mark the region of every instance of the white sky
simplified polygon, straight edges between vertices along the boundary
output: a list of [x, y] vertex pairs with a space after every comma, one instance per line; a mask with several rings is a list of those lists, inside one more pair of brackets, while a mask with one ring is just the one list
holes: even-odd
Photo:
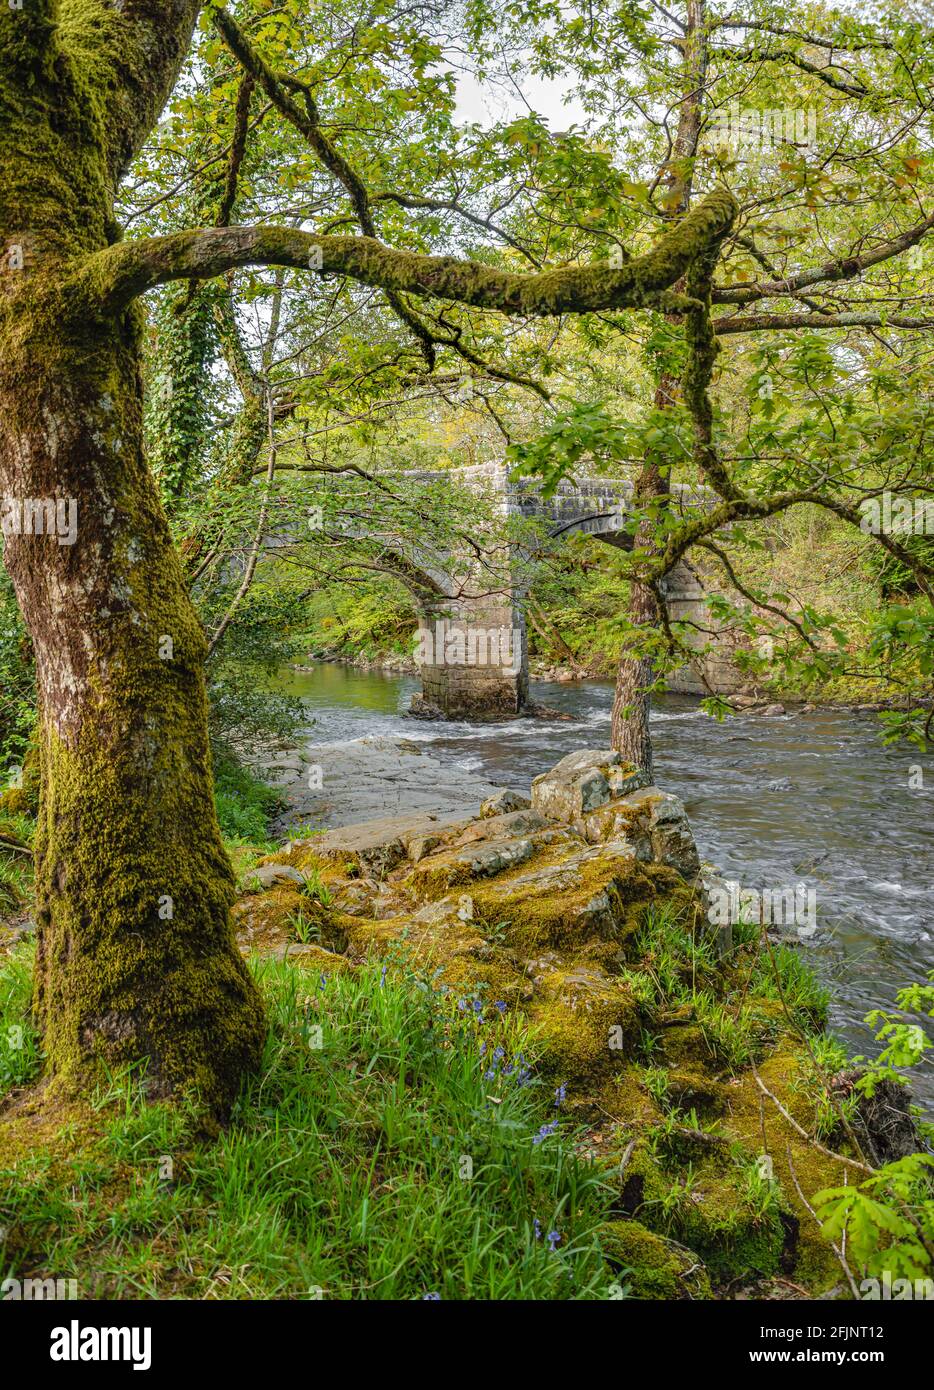
[[458, 75], [456, 117], [458, 121], [476, 123], [486, 128], [498, 121], [508, 121], [528, 114], [529, 107], [544, 119], [552, 131], [566, 130], [575, 124], [582, 124], [584, 120], [583, 110], [579, 102], [573, 99], [569, 103], [564, 102], [565, 86], [561, 79], [550, 79], [533, 76], [524, 77], [521, 84], [521, 95], [515, 90], [479, 82], [473, 74], [463, 73]]

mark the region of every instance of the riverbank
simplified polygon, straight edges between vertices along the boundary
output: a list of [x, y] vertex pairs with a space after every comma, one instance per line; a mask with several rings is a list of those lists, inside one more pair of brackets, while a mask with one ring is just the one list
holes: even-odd
[[[723, 697], [733, 709], [755, 714], [807, 714], [819, 709], [859, 713], [901, 712], [913, 709], [930, 697], [920, 686], [917, 691], [873, 699], [840, 699], [812, 692], [806, 697], [778, 682], [761, 683], [751, 680], [746, 688]], [[320, 664], [339, 664], [365, 673], [418, 677], [418, 668], [414, 658], [396, 650], [373, 653], [344, 654], [324, 649], [309, 654], [307, 661], [293, 663], [291, 669], [300, 674], [313, 674]], [[529, 665], [530, 681], [570, 686], [593, 682], [607, 682], [614, 680], [615, 666], [609, 661], [590, 665], [573, 662], [553, 662], [531, 659]]]
[[[821, 709], [767, 717], [740, 711], [722, 724], [704, 714], [691, 697], [665, 696], [654, 702], [652, 728], [658, 781], [684, 800], [702, 857], [748, 888], [777, 891], [801, 886], [815, 895], [818, 930], [798, 946], [831, 994], [831, 1024], [854, 1051], [872, 1052], [873, 1040], [863, 1018], [929, 969], [934, 947], [929, 911], [929, 884], [934, 878], [934, 839], [928, 830], [934, 785], [934, 757], [905, 746], [883, 746], [873, 714]], [[500, 724], [422, 723], [403, 717], [418, 682], [412, 677], [360, 671], [347, 665], [321, 664], [309, 673], [283, 672], [278, 688], [301, 701], [307, 712], [310, 744], [375, 737], [409, 741], [443, 764], [445, 786], [471, 776], [491, 785], [528, 789], [530, 780], [581, 746], [608, 746], [613, 689], [610, 683], [534, 684], [533, 699], [575, 716], [574, 721], [522, 720]], [[919, 1083], [919, 1095], [934, 1110], [934, 1074]]]
[[[889, 1089], [886, 1125], [880, 1129], [855, 1088], [844, 1050], [825, 1033], [826, 996], [798, 955], [777, 944], [766, 947], [760, 928], [737, 920], [726, 937], [708, 923], [708, 893], [683, 805], [672, 795], [638, 784], [611, 752], [577, 751], [532, 783], [530, 797], [503, 791], [466, 817], [431, 815], [390, 816], [294, 840], [247, 875], [235, 916], [242, 949], [280, 959], [329, 983], [382, 963], [381, 980], [411, 980], [469, 1020], [488, 1109], [499, 1107], [514, 1087], [537, 1086], [556, 1097], [532, 1144], [541, 1146], [573, 1137], [574, 1153], [595, 1166], [607, 1196], [595, 1238], [616, 1295], [643, 1298], [855, 1297], [857, 1286], [821, 1231], [814, 1210], [829, 1211], [820, 1192], [856, 1180], [850, 1165], [899, 1159], [918, 1145], [903, 1093]], [[553, 1226], [554, 1243], [577, 1242], [571, 1211]], [[386, 762], [390, 750], [363, 746], [340, 754]], [[396, 749], [396, 765], [414, 755]]]
[[[836, 1209], [829, 1189], [845, 1189], [920, 1146], [903, 1091], [888, 1084], [867, 1103], [842, 1045], [827, 1033], [827, 995], [801, 957], [740, 919], [726, 933], [711, 925], [709, 888], [683, 804], [673, 794], [639, 784], [609, 751], [575, 751], [520, 792], [465, 775], [410, 741], [366, 738], [312, 744], [277, 761], [279, 791], [316, 789], [332, 799], [280, 849], [241, 862], [241, 891], [232, 913], [238, 943], [265, 996], [271, 1027], [261, 1074], [248, 1083], [228, 1130], [206, 1129], [196, 1105], [151, 1105], [141, 1075], [112, 1076], [89, 1103], [48, 1100], [37, 1081], [41, 1062], [30, 1007], [33, 943], [27, 936], [0, 950], [0, 1035], [22, 1045], [0, 1058], [0, 1199], [5, 1267], [22, 1280], [54, 1270], [88, 1298], [298, 1298], [429, 1298], [719, 1299], [859, 1298], [862, 1267], [835, 1254], [819, 1223]], [[324, 829], [342, 805], [359, 819]], [[377, 819], [358, 817], [382, 797]], [[884, 1179], [872, 1199], [888, 1203]], [[386, 814], [388, 785], [399, 805]]]

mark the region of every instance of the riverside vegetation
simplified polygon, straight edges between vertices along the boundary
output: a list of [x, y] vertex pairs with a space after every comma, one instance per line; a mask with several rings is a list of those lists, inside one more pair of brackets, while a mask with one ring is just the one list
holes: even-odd
[[[859, 1296], [861, 1281], [885, 1270], [911, 1280], [928, 1276], [934, 1223], [923, 1126], [912, 1118], [895, 1069], [918, 1059], [919, 1038], [895, 1016], [879, 1021], [890, 1042], [878, 1063], [857, 1069], [824, 1029], [826, 998], [793, 948], [770, 941], [759, 923], [736, 923], [726, 944], [710, 928], [697, 853], [678, 799], [642, 786], [612, 753], [576, 753], [533, 784], [531, 801], [503, 792], [468, 820], [419, 816], [347, 827], [281, 846], [249, 844], [240, 833], [269, 799], [244, 773], [221, 797], [241, 800], [236, 816], [219, 803], [244, 887], [233, 911], [237, 939], [271, 1017], [260, 1069], [242, 1089], [229, 1125], [220, 1131], [197, 1102], [152, 1103], [142, 1067], [114, 1071], [86, 1100], [49, 1100], [37, 1089], [42, 1050], [30, 1015], [32, 933], [7, 933], [0, 973], [0, 1084], [4, 1094], [0, 1186], [6, 1276], [76, 1278], [82, 1297], [652, 1298]], [[5, 906], [14, 923], [28, 886], [10, 875]], [[920, 987], [901, 1006], [934, 1014], [934, 990]], [[6, 839], [28, 839], [27, 817], [6, 820]]]

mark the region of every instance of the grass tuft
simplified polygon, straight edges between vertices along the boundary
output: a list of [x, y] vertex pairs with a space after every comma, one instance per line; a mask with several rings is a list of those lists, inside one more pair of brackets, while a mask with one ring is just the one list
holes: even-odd
[[[196, 1106], [148, 1104], [139, 1072], [118, 1075], [100, 1090], [80, 1139], [7, 1162], [0, 1128], [0, 1223], [8, 1233], [1, 1260], [7, 1276], [32, 1277], [39, 1271], [77, 1280], [81, 1297], [138, 1298], [588, 1299], [606, 1297], [611, 1282], [596, 1235], [611, 1198], [596, 1167], [576, 1154], [576, 1135], [551, 1089], [543, 1090], [528, 1069], [535, 1048], [520, 1024], [477, 998], [457, 998], [401, 969], [367, 966], [326, 977], [267, 959], [253, 963], [272, 1020], [261, 1071], [243, 1091], [231, 1127], [209, 1138], [200, 1131]], [[30, 965], [25, 952], [4, 964], [0, 980], [4, 1024], [27, 1017]], [[6, 1075], [6, 1089], [35, 1077], [38, 1059], [33, 1050]]]

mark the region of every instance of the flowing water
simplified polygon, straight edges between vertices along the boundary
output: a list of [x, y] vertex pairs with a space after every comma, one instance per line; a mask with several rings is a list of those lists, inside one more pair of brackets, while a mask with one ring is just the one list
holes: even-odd
[[[774, 717], [739, 715], [720, 725], [702, 713], [692, 698], [668, 696], [659, 700], [652, 719], [657, 784], [683, 798], [703, 858], [752, 889], [776, 891], [802, 884], [815, 891], [820, 931], [801, 945], [832, 994], [832, 1023], [852, 1047], [869, 1052], [873, 1040], [862, 1019], [870, 1008], [891, 1006], [897, 989], [934, 969], [934, 758], [911, 749], [883, 747], [873, 714], [825, 710]], [[612, 685], [593, 681], [570, 685], [534, 683], [532, 699], [577, 716], [575, 721], [521, 720], [498, 724], [424, 723], [402, 717], [418, 680], [324, 662], [309, 672], [288, 672], [279, 687], [301, 698], [314, 722], [308, 734], [313, 742], [329, 742], [377, 734], [424, 742], [435, 756], [456, 767], [526, 791], [530, 780], [575, 749], [608, 747]], [[930, 1108], [934, 1100], [934, 1067], [925, 1067], [914, 1084], [916, 1098]]]

